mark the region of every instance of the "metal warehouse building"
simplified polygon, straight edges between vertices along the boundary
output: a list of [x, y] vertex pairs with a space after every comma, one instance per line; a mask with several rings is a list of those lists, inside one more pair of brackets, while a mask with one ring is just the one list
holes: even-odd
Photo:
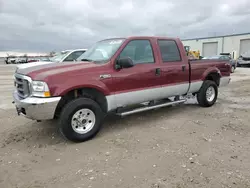
[[190, 46], [191, 50], [199, 50], [201, 54], [202, 57], [207, 56], [218, 55], [221, 53], [233, 53], [234, 51], [234, 58], [238, 58], [240, 54], [250, 51], [250, 33], [241, 33], [243, 34], [238, 34], [221, 36], [202, 38], [186, 39], [182, 40], [183, 44], [186, 46]]

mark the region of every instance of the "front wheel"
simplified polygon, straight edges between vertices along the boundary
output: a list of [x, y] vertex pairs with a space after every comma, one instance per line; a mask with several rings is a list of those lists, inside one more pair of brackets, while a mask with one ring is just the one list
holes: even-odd
[[90, 99], [86, 98], [80, 98], [73, 100], [66, 105], [63, 110], [61, 114], [59, 122], [60, 122], [60, 128], [59, 126], [60, 131], [62, 134], [64, 136], [68, 139], [75, 142], [81, 142], [86, 141], [94, 137], [99, 131], [103, 120], [104, 114], [100, 106], [94, 101]]
[[203, 84], [200, 90], [197, 95], [197, 100], [200, 106], [205, 107], [209, 107], [213, 105], [216, 102], [218, 93], [218, 88], [215, 82], [214, 81], [206, 80]]

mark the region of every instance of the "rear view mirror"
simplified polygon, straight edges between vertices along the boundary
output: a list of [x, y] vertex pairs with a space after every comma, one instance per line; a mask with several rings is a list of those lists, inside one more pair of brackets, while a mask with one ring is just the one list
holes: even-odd
[[132, 59], [128, 57], [124, 58], [121, 58], [117, 60], [116, 68], [118, 69], [125, 68], [129, 68], [134, 66], [134, 64]]

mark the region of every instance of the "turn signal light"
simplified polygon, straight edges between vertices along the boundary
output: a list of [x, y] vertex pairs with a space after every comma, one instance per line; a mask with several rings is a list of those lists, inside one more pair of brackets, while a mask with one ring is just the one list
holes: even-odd
[[46, 97], [50, 97], [50, 95], [51, 97], [50, 92], [46, 91], [48, 92], [44, 92], [44, 96]]

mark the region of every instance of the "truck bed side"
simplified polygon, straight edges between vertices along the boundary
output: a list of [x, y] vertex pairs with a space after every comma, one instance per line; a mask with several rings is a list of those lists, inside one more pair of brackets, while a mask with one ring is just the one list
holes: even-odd
[[[191, 60], [190, 63], [190, 71], [191, 69], [190, 80], [191, 84], [195, 82], [203, 82], [209, 75], [214, 74], [218, 74], [220, 79], [220, 82], [217, 83], [219, 86], [221, 81], [221, 83], [229, 79], [230, 75], [230, 65], [229, 61], [225, 60]], [[225, 85], [223, 84], [221, 84], [221, 85]]]

